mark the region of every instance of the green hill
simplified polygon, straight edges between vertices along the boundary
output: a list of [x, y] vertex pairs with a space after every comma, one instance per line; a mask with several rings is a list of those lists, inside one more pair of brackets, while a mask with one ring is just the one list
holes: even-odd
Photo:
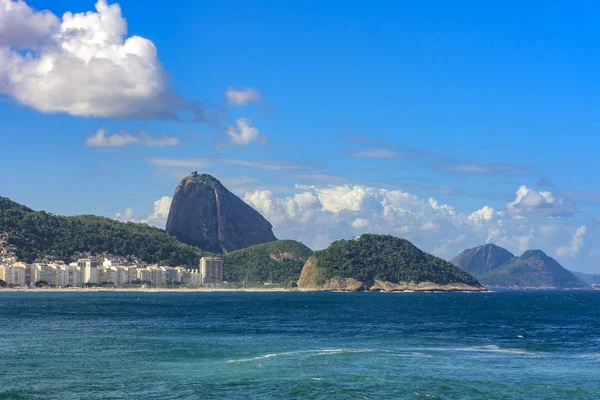
[[299, 277], [304, 263], [313, 253], [311, 249], [299, 242], [291, 240], [278, 240], [271, 242], [257, 245], [222, 255], [223, 261], [223, 279], [230, 283], [236, 283], [242, 286], [253, 286], [262, 285], [267, 282], [287, 286], [294, 286]]
[[480, 279], [481, 277], [513, 259], [515, 256], [507, 250], [493, 244], [488, 244], [474, 248], [465, 250], [451, 260], [450, 263]]
[[474, 277], [456, 267], [448, 262], [422, 251], [406, 240], [387, 235], [365, 234], [354, 240], [342, 240], [334, 242], [326, 249], [315, 253], [304, 266], [297, 286], [302, 289], [361, 290], [480, 290], [484, 289]]
[[485, 284], [492, 287], [507, 288], [529, 288], [570, 289], [585, 288], [589, 286], [576, 277], [569, 271], [564, 268], [555, 260], [539, 250], [528, 250], [519, 257], [513, 259], [480, 278]]
[[206, 253], [195, 247], [182, 243], [162, 230], [142, 223], [120, 222], [107, 218], [90, 215], [74, 216], [67, 217], [55, 215], [42, 211], [36, 211], [12, 201], [8, 198], [0, 197], [0, 232], [9, 233], [8, 243], [15, 246], [17, 255], [22, 261], [31, 262], [44, 255], [50, 255], [67, 261], [75, 252], [110, 253], [117, 256], [136, 256], [147, 262], [173, 266], [178, 265], [197, 266], [199, 258]]

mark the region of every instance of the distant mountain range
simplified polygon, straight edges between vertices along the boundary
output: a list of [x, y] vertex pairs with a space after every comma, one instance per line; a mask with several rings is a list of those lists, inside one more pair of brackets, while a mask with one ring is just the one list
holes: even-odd
[[592, 274], [580, 272], [573, 271], [573, 273], [577, 278], [586, 283], [592, 285], [600, 286], [600, 274]]
[[449, 261], [463, 270], [472, 274], [479, 279], [481, 283], [491, 288], [530, 289], [579, 289], [588, 288], [589, 285], [564, 268], [555, 260], [539, 250], [529, 250], [517, 257], [504, 248], [491, 244], [465, 250]]

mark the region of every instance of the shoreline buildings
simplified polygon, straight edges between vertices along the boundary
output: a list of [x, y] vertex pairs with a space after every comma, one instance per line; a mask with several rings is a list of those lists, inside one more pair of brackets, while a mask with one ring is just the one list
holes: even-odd
[[223, 262], [221, 258], [215, 257], [202, 257], [200, 261], [200, 279], [202, 287], [221, 287], [223, 283], [223, 276], [222, 272]]
[[19, 262], [14, 250], [8, 244], [8, 235], [0, 232], [0, 280], [3, 285], [19, 287], [39, 287], [43, 286], [58, 287], [106, 286], [114, 287], [133, 286], [147, 286], [154, 287], [169, 286], [174, 287], [179, 285], [213, 288], [223, 287], [223, 260], [216, 257], [204, 257], [200, 260], [198, 269], [189, 270], [181, 267], [171, 267], [155, 265], [147, 265], [140, 260], [133, 258], [121, 258], [106, 254], [97, 256], [84, 253], [77, 261], [69, 264], [49, 258], [29, 264], [23, 262]]

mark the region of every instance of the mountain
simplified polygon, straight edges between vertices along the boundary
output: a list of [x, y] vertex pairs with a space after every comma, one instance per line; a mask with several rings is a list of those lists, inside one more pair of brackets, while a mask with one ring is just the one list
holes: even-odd
[[569, 271], [564, 268], [555, 260], [539, 250], [528, 250], [519, 257], [511, 260], [491, 272], [480, 277], [480, 280], [485, 284], [491, 287], [506, 288], [536, 288], [559, 289], [575, 289], [588, 287], [589, 286], [576, 277]]
[[383, 290], [387, 291], [402, 290], [486, 290], [474, 277], [443, 260], [420, 250], [407, 240], [385, 235], [366, 234], [352, 240], [341, 240], [332, 243], [327, 249], [315, 252], [304, 265], [298, 284], [298, 288], [308, 290]]
[[269, 283], [291, 287], [295, 286], [305, 262], [313, 253], [311, 249], [299, 242], [291, 240], [280, 240], [266, 243], [235, 251], [222, 255], [223, 261], [223, 279], [231, 284], [238, 284], [242, 286], [257, 286]]
[[600, 286], [600, 274], [594, 274], [579, 272], [573, 271], [572, 273], [579, 279], [584, 282], [591, 285]]
[[515, 258], [515, 256], [507, 250], [501, 247], [491, 244], [485, 244], [487, 245], [465, 250], [449, 261], [462, 270], [467, 272], [479, 278]]
[[31, 262], [45, 255], [50, 255], [67, 261], [75, 252], [110, 253], [117, 256], [135, 256], [147, 262], [173, 266], [180, 265], [197, 266], [199, 258], [205, 254], [200, 249], [183, 243], [162, 230], [142, 223], [121, 222], [106, 218], [91, 215], [73, 216], [66, 217], [50, 214], [43, 211], [36, 211], [12, 201], [8, 198], [0, 197], [0, 232], [8, 233], [8, 243], [16, 247], [17, 256], [23, 261]]
[[272, 226], [260, 213], [229, 191], [216, 179], [210, 175], [194, 172], [181, 180], [175, 191], [172, 202], [166, 226], [166, 231], [180, 240], [191, 245], [197, 246], [204, 250], [216, 253], [225, 253], [276, 240], [272, 230]]

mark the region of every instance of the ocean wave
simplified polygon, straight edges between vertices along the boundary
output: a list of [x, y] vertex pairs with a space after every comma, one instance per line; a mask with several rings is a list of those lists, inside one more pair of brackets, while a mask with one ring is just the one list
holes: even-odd
[[477, 346], [462, 348], [455, 349], [459, 351], [476, 352], [486, 352], [501, 353], [508, 354], [529, 355], [533, 355], [535, 354], [526, 351], [514, 349], [503, 349], [498, 346], [494, 345], [486, 345], [482, 346]]
[[517, 349], [504, 349], [496, 345], [482, 345], [484, 346], [461, 347], [442, 347], [412, 348], [407, 348], [402, 350], [403, 354], [414, 355], [422, 354], [422, 352], [467, 352], [490, 353], [495, 353], [519, 355], [535, 356], [539, 356], [540, 354]]
[[326, 349], [306, 350], [286, 352], [276, 353], [271, 353], [249, 358], [243, 359], [236, 359], [228, 360], [227, 363], [237, 363], [248, 362], [276, 357], [284, 356], [292, 356], [300, 354], [305, 354], [310, 356], [315, 355], [334, 355], [339, 354], [358, 353], [362, 353], [371, 352], [374, 350], [368, 349], [345, 349], [342, 348], [338, 349]]
[[592, 353], [590, 354], [583, 354], [576, 356], [579, 358], [595, 358], [600, 359], [600, 353]]

